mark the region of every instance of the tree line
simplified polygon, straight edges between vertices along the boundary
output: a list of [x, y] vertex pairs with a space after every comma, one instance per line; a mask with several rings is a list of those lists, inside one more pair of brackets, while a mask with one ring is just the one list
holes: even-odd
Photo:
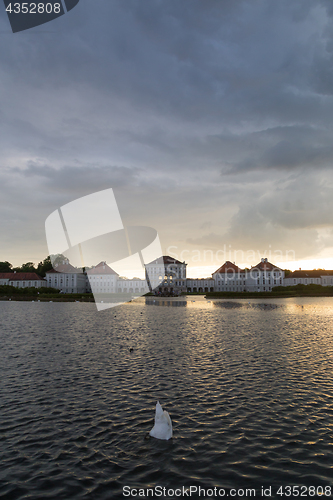
[[18, 267], [14, 267], [9, 261], [0, 262], [0, 273], [7, 273], [16, 271], [17, 272], [33, 272], [37, 274], [41, 277], [45, 277], [47, 271], [51, 270], [53, 266], [51, 260], [50, 255], [36, 265], [32, 262], [25, 263]]

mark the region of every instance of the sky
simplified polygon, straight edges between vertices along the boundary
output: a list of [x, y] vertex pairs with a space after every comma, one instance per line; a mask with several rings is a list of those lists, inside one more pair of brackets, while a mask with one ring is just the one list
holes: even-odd
[[158, 231], [163, 252], [188, 263], [188, 277], [208, 276], [228, 259], [242, 267], [254, 265], [263, 257], [284, 268], [333, 268], [333, 142], [333, 3], [329, 0], [280, 0], [276, 2], [266, 0], [80, 0], [79, 4], [64, 16], [36, 28], [12, 34], [4, 6], [0, 5], [0, 260], [17, 265], [30, 261], [37, 263], [49, 254], [45, 234], [45, 220], [54, 210], [80, 197], [109, 188], [113, 189], [124, 225], [151, 226]]

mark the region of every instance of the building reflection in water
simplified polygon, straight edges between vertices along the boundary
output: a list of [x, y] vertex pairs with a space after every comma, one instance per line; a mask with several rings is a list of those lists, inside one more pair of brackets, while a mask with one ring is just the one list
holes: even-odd
[[148, 297], [143, 298], [130, 302], [140, 304], [144, 300], [146, 305], [154, 306], [177, 307], [184, 307], [203, 310], [212, 309], [237, 310], [247, 312], [256, 312], [263, 311], [267, 312], [280, 310], [286, 313], [309, 314], [326, 315], [331, 315], [333, 319], [332, 297], [322, 297], [319, 304], [317, 297], [297, 297], [285, 299], [286, 298], [276, 299], [274, 302], [266, 298], [229, 300], [218, 299], [214, 300], [208, 300], [202, 296], [188, 297], [181, 299], [170, 298]]
[[223, 300], [219, 300], [209, 301], [201, 297], [194, 300], [189, 299], [178, 300], [172, 299], [145, 297], [145, 304], [147, 305], [173, 307], [183, 307], [201, 309], [211, 309], [215, 308], [226, 309], [261, 310], [267, 311], [282, 308], [286, 308], [287, 304], [283, 303], [275, 304], [277, 303], [256, 301], [249, 302], [246, 300], [239, 301]]
[[208, 309], [212, 308], [215, 304], [211, 301], [207, 301], [204, 297], [196, 298], [196, 300], [185, 299], [177, 300], [170, 298], [145, 297], [145, 304], [147, 305], [173, 307], [183, 307], [201, 309]]
[[182, 301], [178, 300], [176, 301], [172, 300], [156, 299], [149, 299], [147, 297], [145, 301], [146, 305], [165, 306], [182, 307], [186, 307], [188, 304], [188, 302], [183, 300]]

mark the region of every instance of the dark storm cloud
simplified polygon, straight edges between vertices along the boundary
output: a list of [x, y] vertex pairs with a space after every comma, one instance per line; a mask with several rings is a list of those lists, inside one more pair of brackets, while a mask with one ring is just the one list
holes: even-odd
[[100, 166], [88, 165], [66, 166], [59, 169], [33, 162], [28, 162], [28, 167], [23, 170], [12, 168], [11, 172], [27, 178], [32, 178], [34, 182], [39, 183], [46, 189], [53, 189], [72, 194], [76, 193], [82, 196], [84, 192], [98, 191], [110, 185], [116, 187], [120, 187], [129, 184], [136, 184], [140, 173], [138, 168], [124, 168], [116, 166]]
[[[273, 8], [266, 2], [173, 2], [100, 2], [93, 11], [89, 2], [82, 2], [70, 16], [54, 22], [53, 27], [61, 27], [61, 36], [49, 35], [36, 37], [20, 35], [3, 54], [2, 66], [15, 82], [15, 92], [19, 102], [25, 96], [36, 105], [39, 96], [47, 95], [39, 103], [59, 115], [52, 107], [62, 101], [75, 100], [67, 107], [68, 120], [75, 120], [79, 128], [88, 112], [92, 113], [90, 125], [83, 123], [92, 134], [99, 118], [106, 114], [111, 120], [114, 110], [118, 121], [121, 112], [137, 112], [144, 121], [143, 128], [133, 131], [147, 141], [155, 139], [149, 127], [152, 116], [157, 117], [163, 127], [168, 129], [176, 118], [186, 127], [183, 134], [186, 148], [186, 130], [190, 122], [196, 122], [201, 138], [209, 134], [209, 127], [230, 128], [249, 124], [260, 129], [270, 119], [287, 123], [330, 119], [332, 103], [320, 103], [320, 95], [303, 95], [302, 92], [311, 90], [313, 52], [322, 46], [321, 25], [313, 3], [305, 2], [296, 6], [281, 2]], [[131, 133], [131, 119], [125, 122], [125, 130]], [[71, 26], [71, 18], [82, 25]], [[60, 108], [63, 121], [67, 117]], [[81, 114], [76, 105], [82, 107]], [[115, 110], [115, 100], [119, 107]], [[28, 103], [30, 116], [32, 110]]]
[[[50, 33], [43, 32], [43, 27], [9, 36], [6, 17], [1, 18], [0, 89], [1, 205], [6, 218], [2, 226], [13, 246], [28, 219], [36, 240], [43, 238], [43, 217], [62, 204], [94, 191], [109, 187], [116, 188], [125, 215], [148, 220], [163, 232], [167, 246], [171, 238], [180, 244], [215, 246], [226, 240], [238, 245], [264, 245], [268, 239], [287, 246], [290, 240], [295, 247], [314, 251], [306, 232], [316, 241], [317, 227], [331, 227], [329, 195], [332, 165], [333, 11], [329, 1], [296, 0], [291, 2], [195, 0], [191, 1], [82, 0], [72, 12], [49, 24]], [[292, 231], [304, 232], [302, 238], [294, 238]], [[22, 215], [24, 205], [30, 208]], [[321, 186], [325, 179], [327, 191]]]
[[[309, 168], [326, 169], [331, 169], [333, 164], [333, 147], [331, 144], [331, 134], [323, 128], [308, 126], [293, 126], [277, 127], [258, 132], [246, 134], [230, 139], [230, 142], [238, 143], [238, 152], [239, 160], [230, 154], [229, 161], [225, 161], [226, 167], [222, 171], [223, 174], [227, 173], [257, 170], [280, 169], [290, 171], [299, 168], [306, 170]], [[215, 139], [215, 143], [220, 141], [220, 146], [228, 142], [228, 138], [219, 138], [219, 140]]]

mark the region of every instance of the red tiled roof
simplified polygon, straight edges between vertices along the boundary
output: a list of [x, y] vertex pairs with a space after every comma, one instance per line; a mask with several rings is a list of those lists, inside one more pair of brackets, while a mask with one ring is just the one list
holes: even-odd
[[333, 276], [333, 271], [327, 270], [329, 271], [323, 270], [297, 270], [288, 275], [286, 279], [293, 278], [308, 278], [306, 277], [313, 278], [319, 278], [322, 276]]
[[118, 277], [118, 273], [117, 273], [104, 262], [100, 262], [98, 265], [91, 269], [87, 271], [87, 274], [90, 275], [117, 275]]
[[233, 263], [229, 261], [226, 261], [218, 270], [211, 274], [217, 274], [234, 273], [232, 274], [239, 273], [244, 273], [245, 271], [244, 269], [240, 269], [238, 266]]
[[0, 273], [0, 279], [12, 279], [10, 278], [16, 274], [14, 272], [11, 272], [7, 273]]
[[44, 281], [43, 278], [42, 278], [35, 273], [31, 272], [24, 273], [24, 272], [14, 272], [10, 273], [0, 273], [0, 279], [8, 279], [11, 281]]
[[148, 264], [146, 265], [161, 264], [184, 264], [184, 262], [180, 262], [180, 261], [172, 257], [168, 256], [163, 256], [154, 260]]
[[279, 267], [267, 261], [267, 259], [265, 259], [264, 262], [260, 262], [255, 266], [251, 267], [251, 269], [257, 269], [263, 271], [268, 271], [281, 270]]

